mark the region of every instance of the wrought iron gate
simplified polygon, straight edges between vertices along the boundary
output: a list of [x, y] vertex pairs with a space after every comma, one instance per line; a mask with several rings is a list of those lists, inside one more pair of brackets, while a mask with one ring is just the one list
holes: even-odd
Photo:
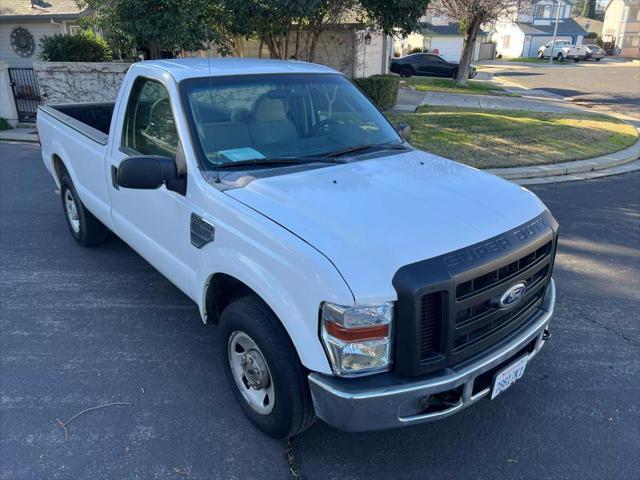
[[35, 123], [37, 108], [40, 103], [41, 99], [35, 73], [33, 68], [8, 68], [8, 71], [19, 122], [30, 123]]

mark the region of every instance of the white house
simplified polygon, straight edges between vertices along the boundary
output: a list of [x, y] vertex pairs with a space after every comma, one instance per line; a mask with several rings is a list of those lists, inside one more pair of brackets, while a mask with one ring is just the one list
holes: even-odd
[[615, 50], [620, 56], [635, 58], [640, 58], [640, 0], [610, 0], [607, 5], [605, 11], [605, 16], [603, 24], [603, 39], [607, 47]]
[[572, 44], [581, 45], [584, 37], [588, 32], [570, 16], [573, 4], [572, 0], [539, 0], [530, 7], [509, 11], [495, 23], [494, 30], [492, 37], [496, 42], [497, 53], [505, 57], [536, 57], [539, 48], [553, 39], [555, 23], [560, 8], [556, 40], [569, 40]]
[[11, 67], [31, 67], [33, 61], [38, 59], [39, 41], [45, 36], [49, 36], [59, 33], [73, 33], [79, 28], [77, 23], [82, 13], [74, 0], [0, 0], [0, 61], [5, 61]]
[[[428, 9], [420, 22], [420, 30], [411, 34], [405, 38], [396, 38], [393, 53], [397, 56], [403, 56], [415, 49], [434, 51], [447, 60], [457, 62], [461, 59], [463, 44], [463, 36], [460, 30], [460, 24], [453, 21], [445, 15], [432, 11]], [[482, 46], [486, 44], [488, 39], [487, 35], [484, 31], [480, 31], [474, 47], [473, 61], [493, 58], [493, 47], [486, 55]]]

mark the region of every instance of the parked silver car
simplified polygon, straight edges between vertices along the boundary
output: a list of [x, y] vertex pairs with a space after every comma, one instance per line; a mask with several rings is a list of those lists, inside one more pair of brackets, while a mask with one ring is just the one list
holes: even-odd
[[606, 52], [602, 48], [595, 44], [586, 44], [582, 46], [587, 50], [587, 60], [591, 59], [599, 61], [606, 56]]

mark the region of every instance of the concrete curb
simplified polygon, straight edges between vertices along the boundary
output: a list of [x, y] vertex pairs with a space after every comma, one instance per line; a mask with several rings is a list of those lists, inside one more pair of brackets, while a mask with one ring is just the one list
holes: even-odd
[[506, 179], [515, 180], [563, 176], [609, 169], [632, 162], [640, 158], [640, 139], [633, 145], [623, 150], [602, 156], [589, 159], [554, 164], [533, 166], [490, 169], [484, 170], [489, 173], [500, 176]]

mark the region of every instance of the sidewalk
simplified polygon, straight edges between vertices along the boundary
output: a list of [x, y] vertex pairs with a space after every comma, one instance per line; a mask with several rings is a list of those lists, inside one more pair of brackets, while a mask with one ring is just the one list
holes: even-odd
[[449, 93], [420, 91], [402, 88], [398, 92], [397, 102], [392, 111], [401, 112], [414, 112], [420, 105], [443, 106], [466, 108], [501, 109], [544, 112], [551, 113], [578, 113], [593, 114], [594, 112], [561, 100], [557, 96], [543, 92], [517, 87], [506, 89], [507, 93], [517, 93], [521, 97], [515, 97], [504, 95], [455, 94]]
[[0, 141], [5, 141], [28, 142], [37, 143], [38, 139], [35, 126], [34, 128], [15, 128], [7, 130], [0, 131]]

